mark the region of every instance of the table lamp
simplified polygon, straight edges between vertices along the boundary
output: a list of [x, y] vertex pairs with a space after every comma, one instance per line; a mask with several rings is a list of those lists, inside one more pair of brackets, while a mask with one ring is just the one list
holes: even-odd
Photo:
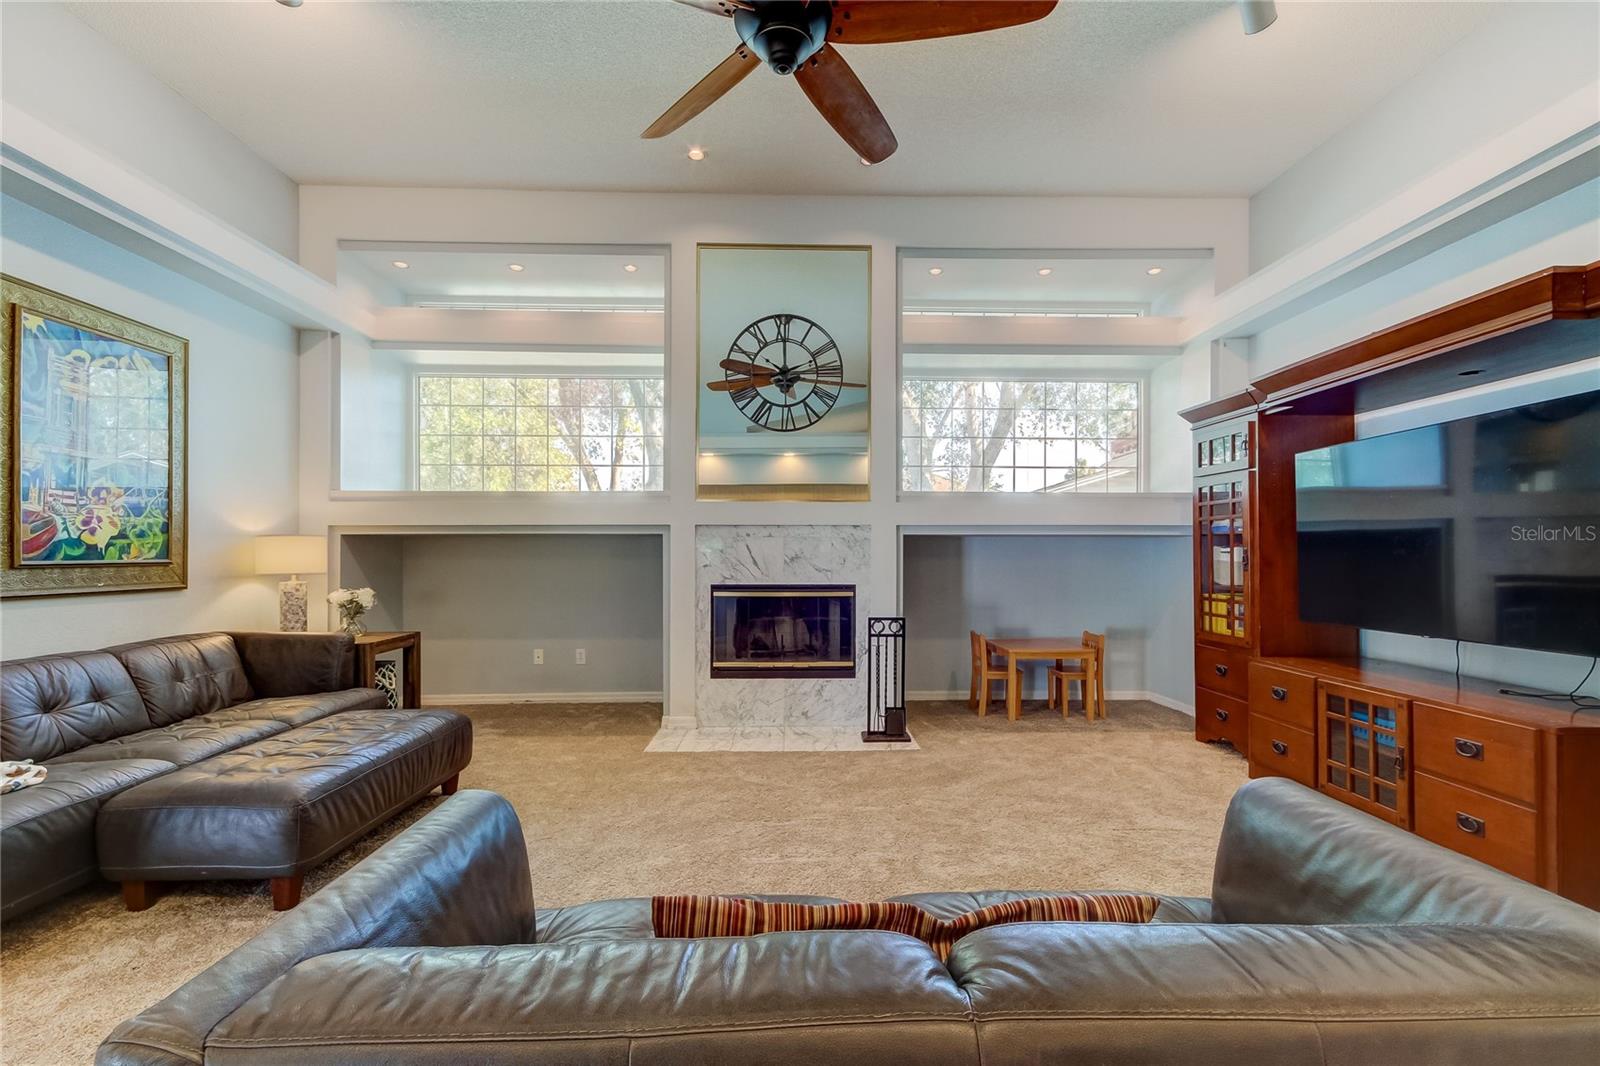
[[326, 573], [326, 539], [320, 536], [290, 535], [258, 536], [255, 540], [256, 573], [263, 575], [290, 575], [289, 579], [279, 583], [279, 616], [280, 632], [304, 632], [307, 628], [307, 586], [299, 575]]

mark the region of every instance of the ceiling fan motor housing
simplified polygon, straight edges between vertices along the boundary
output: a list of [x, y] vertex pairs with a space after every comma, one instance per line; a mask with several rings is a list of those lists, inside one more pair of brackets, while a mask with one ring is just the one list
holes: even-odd
[[825, 45], [831, 18], [831, 3], [801, 0], [758, 0], [750, 10], [740, 9], [734, 12], [734, 25], [740, 37], [755, 55], [779, 75], [791, 74]]

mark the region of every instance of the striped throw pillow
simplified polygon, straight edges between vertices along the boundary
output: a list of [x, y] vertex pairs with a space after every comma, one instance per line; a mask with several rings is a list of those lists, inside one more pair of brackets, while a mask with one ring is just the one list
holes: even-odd
[[962, 914], [954, 919], [939, 919], [914, 904], [893, 902], [851, 903], [816, 905], [766, 901], [745, 897], [680, 895], [652, 897], [653, 931], [658, 938], [686, 938], [744, 936], [783, 931], [873, 929], [907, 934], [927, 942], [943, 962], [957, 940], [981, 928], [1013, 922], [1087, 922], [1148, 923], [1160, 902], [1154, 895], [1115, 893], [1078, 893], [1066, 895], [1015, 899]]

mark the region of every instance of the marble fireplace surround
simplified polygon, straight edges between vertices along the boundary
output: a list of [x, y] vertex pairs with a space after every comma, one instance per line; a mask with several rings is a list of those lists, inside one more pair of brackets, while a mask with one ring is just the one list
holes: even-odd
[[[864, 744], [859, 737], [865, 721], [867, 621], [871, 584], [870, 527], [863, 525], [801, 525], [705, 525], [696, 527], [695, 729], [663, 729], [647, 751], [761, 750], [915, 750], [915, 745]], [[710, 676], [711, 586], [721, 584], [855, 585], [855, 639], [857, 670], [854, 678], [773, 677], [737, 678]]]

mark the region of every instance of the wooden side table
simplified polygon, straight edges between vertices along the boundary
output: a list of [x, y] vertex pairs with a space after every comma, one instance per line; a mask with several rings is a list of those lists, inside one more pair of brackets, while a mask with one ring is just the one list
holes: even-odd
[[354, 638], [358, 656], [359, 685], [374, 688], [377, 659], [379, 655], [398, 650], [402, 652], [403, 694], [400, 705], [408, 710], [422, 707], [420, 675], [421, 635], [419, 631], [392, 631], [388, 632], [369, 632]]

